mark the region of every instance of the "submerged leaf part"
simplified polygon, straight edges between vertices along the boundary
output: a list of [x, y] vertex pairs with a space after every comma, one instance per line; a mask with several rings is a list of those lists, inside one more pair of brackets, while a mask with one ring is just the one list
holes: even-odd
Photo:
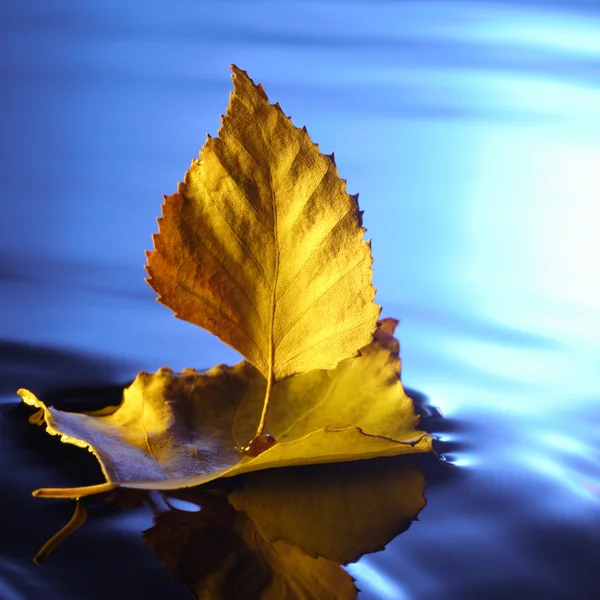
[[361, 350], [361, 355], [344, 361], [334, 370], [318, 370], [281, 381], [274, 385], [272, 406], [267, 427], [278, 442], [254, 457], [241, 454], [237, 451], [252, 435], [257, 416], [261, 411], [266, 382], [259, 372], [246, 361], [231, 367], [219, 365], [205, 372], [186, 370], [176, 375], [169, 369], [161, 369], [154, 374], [140, 373], [130, 387], [125, 390], [122, 403], [117, 407], [90, 414], [69, 413], [46, 407], [27, 390], [18, 391], [24, 401], [44, 410], [44, 421], [49, 432], [59, 434], [63, 441], [91, 449], [99, 461], [108, 483], [97, 486], [67, 490], [42, 489], [36, 495], [63, 497], [76, 497], [102, 492], [121, 485], [141, 489], [174, 489], [199, 485], [216, 479], [269, 468], [344, 461], [430, 451], [432, 441], [426, 433], [415, 429], [418, 419], [399, 379], [400, 359], [388, 343], [375, 341]]

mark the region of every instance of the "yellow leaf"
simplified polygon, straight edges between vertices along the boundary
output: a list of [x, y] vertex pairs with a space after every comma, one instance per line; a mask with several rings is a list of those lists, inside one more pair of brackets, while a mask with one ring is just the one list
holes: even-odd
[[220, 478], [268, 468], [345, 461], [431, 451], [431, 439], [425, 432], [414, 430], [418, 419], [399, 379], [400, 360], [396, 352], [397, 340], [392, 339], [376, 340], [361, 350], [360, 356], [342, 361], [335, 370], [317, 370], [280, 381], [273, 386], [272, 407], [267, 423], [269, 429], [279, 442], [254, 458], [235, 450], [252, 435], [255, 421], [261, 411], [266, 382], [253, 366], [244, 361], [232, 367], [220, 365], [201, 373], [189, 369], [176, 375], [169, 369], [161, 369], [154, 374], [140, 373], [126, 391], [119, 406], [89, 414], [69, 413], [47, 407], [30, 392], [21, 389], [19, 393], [25, 402], [44, 411], [44, 421], [49, 432], [60, 435], [63, 441], [91, 449], [101, 464], [107, 483], [89, 488], [38, 491], [38, 496], [77, 497], [105, 491], [121, 485], [141, 489], [174, 489], [199, 485]]
[[154, 250], [148, 254], [148, 282], [177, 317], [205, 328], [238, 351], [271, 382], [315, 369], [331, 369], [371, 341], [381, 307], [374, 303], [370, 244], [365, 241], [357, 198], [348, 194], [331, 156], [321, 154], [304, 129], [296, 128], [277, 104], [270, 104], [261, 85], [255, 85], [245, 72], [232, 65], [234, 89], [218, 138], [208, 138], [198, 160], [194, 160], [177, 193], [165, 198], [158, 234], [154, 235]]

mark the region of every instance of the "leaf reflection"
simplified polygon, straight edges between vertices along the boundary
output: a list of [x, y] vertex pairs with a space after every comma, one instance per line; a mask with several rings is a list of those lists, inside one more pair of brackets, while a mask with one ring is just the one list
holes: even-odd
[[356, 561], [364, 554], [380, 550], [396, 536], [406, 530], [426, 503], [423, 493], [425, 481], [420, 469], [402, 459], [393, 458], [366, 461], [350, 464], [324, 465], [272, 470], [249, 474], [236, 480], [234, 489], [228, 492], [195, 488], [175, 491], [170, 495], [200, 505], [200, 512], [188, 512], [173, 508], [156, 516], [155, 525], [144, 533], [144, 539], [164, 565], [172, 579], [183, 583], [195, 599], [210, 600], [311, 600], [356, 598], [357, 590], [352, 579], [340, 565]]

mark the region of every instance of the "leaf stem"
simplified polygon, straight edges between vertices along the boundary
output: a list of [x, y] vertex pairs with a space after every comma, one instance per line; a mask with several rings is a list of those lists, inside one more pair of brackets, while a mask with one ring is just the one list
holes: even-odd
[[272, 366], [270, 364], [269, 375], [267, 382], [267, 386], [261, 415], [255, 438], [262, 435], [264, 431], [268, 409], [270, 400], [273, 378], [272, 370]]
[[273, 230], [273, 244], [275, 249], [274, 278], [271, 297], [269, 335], [269, 354], [268, 367], [267, 386], [261, 416], [255, 437], [255, 441], [264, 431], [274, 377], [274, 354], [275, 350], [274, 343], [274, 328], [277, 288], [279, 273], [279, 255], [280, 249], [278, 237], [278, 229], [277, 206], [274, 195], [274, 188], [270, 170], [269, 174], [272, 208]]
[[34, 562], [39, 565], [43, 563], [59, 544], [81, 527], [86, 520], [87, 516], [87, 512], [83, 503], [81, 500], [77, 500], [75, 510], [72, 517], [66, 525], [56, 533], [43, 545], [34, 558]]
[[38, 489], [32, 492], [33, 497], [50, 498], [71, 498], [78, 499], [82, 497], [109, 492], [119, 486], [112, 482], [107, 482], [103, 484], [73, 488], [44, 488]]

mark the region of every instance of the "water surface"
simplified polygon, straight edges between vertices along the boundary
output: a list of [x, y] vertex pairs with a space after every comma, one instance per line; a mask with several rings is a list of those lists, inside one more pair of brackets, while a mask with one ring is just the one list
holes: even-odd
[[3, 146], [0, 168], [4, 230], [0, 243], [2, 458], [5, 492], [0, 558], [0, 595], [4, 598], [129, 596], [133, 581], [147, 597], [180, 597], [137, 534], [151, 523], [149, 514], [98, 514], [39, 570], [29, 562], [41, 542], [67, 518], [70, 507], [30, 498], [29, 491], [58, 477], [77, 485], [86, 471], [93, 480], [93, 462], [59, 466], [67, 452], [25, 422], [26, 412], [13, 407], [18, 386], [37, 391], [125, 383], [140, 369], [203, 367], [240, 358], [212, 336], [173, 318], [143, 281], [144, 250], [150, 248], [163, 193], [171, 193], [208, 133], [215, 134], [231, 88], [228, 67], [233, 62], [247, 71], [326, 152], [335, 151], [339, 171], [359, 197], [375, 257], [375, 282], [384, 314], [400, 318], [404, 383], [441, 410], [423, 421], [437, 438], [444, 463], [426, 462], [428, 504], [417, 523], [383, 550], [349, 567], [366, 599], [597, 598], [600, 594], [600, 459], [599, 453], [600, 313], [598, 202], [600, 186], [600, 6], [595, 2], [558, 2], [229, 1], [73, 2], [7, 2], [1, 6], [3, 99], [0, 116]]

